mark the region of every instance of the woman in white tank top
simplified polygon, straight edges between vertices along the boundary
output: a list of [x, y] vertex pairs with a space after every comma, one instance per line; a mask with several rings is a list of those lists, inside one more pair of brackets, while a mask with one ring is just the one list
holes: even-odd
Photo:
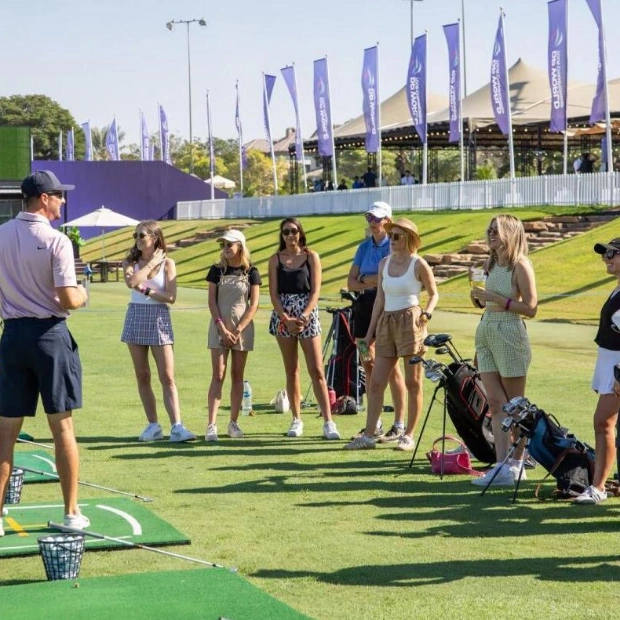
[[[425, 260], [417, 255], [417, 251], [421, 244], [416, 225], [406, 218], [399, 218], [393, 222], [386, 223], [385, 227], [390, 237], [391, 255], [382, 260], [379, 266], [378, 289], [368, 332], [364, 340], [369, 346], [376, 338], [375, 351], [375, 365], [367, 391], [368, 395], [367, 419], [364, 433], [345, 446], [345, 449], [368, 449], [376, 447], [373, 432], [382, 410], [384, 395], [389, 377], [401, 357], [404, 361], [404, 372], [408, 398], [408, 413], [405, 433], [400, 438], [396, 449], [408, 451], [414, 448], [413, 434], [422, 410], [422, 365], [407, 363], [410, 357], [423, 354], [426, 350], [423, 343], [427, 334], [426, 325], [431, 318], [439, 297], [432, 270]], [[423, 288], [427, 297], [423, 311], [420, 303], [420, 295]]]

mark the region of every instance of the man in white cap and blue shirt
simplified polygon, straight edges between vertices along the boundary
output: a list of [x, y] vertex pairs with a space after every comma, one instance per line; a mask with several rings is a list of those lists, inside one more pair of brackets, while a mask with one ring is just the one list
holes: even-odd
[[[67, 236], [52, 228], [51, 222], [60, 219], [66, 191], [73, 190], [74, 185], [63, 185], [51, 171], [36, 171], [22, 181], [23, 210], [12, 220], [0, 226], [0, 315], [4, 323], [0, 344], [0, 499], [3, 505], [6, 490], [12, 470], [14, 448], [25, 417], [34, 417], [39, 395], [54, 439], [56, 464], [64, 500], [64, 525], [80, 529], [88, 527], [91, 523], [79, 510], [77, 497], [79, 458], [71, 411], [82, 406], [82, 374], [77, 345], [66, 326], [69, 311], [83, 306], [87, 299], [86, 289], [77, 283], [72, 245]], [[0, 536], [5, 534], [0, 520]]]

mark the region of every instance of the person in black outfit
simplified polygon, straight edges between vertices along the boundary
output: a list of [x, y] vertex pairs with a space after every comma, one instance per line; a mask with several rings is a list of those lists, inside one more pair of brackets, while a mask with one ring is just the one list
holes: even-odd
[[368, 167], [367, 171], [362, 177], [365, 187], [372, 188], [376, 186], [376, 181], [377, 177], [371, 167]]

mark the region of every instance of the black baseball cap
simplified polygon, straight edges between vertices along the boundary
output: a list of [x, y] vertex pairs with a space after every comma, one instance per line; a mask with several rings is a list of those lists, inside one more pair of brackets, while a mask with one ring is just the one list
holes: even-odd
[[66, 191], [75, 189], [74, 185], [62, 185], [54, 173], [48, 170], [42, 170], [33, 173], [24, 179], [21, 185], [22, 194], [26, 198], [39, 196], [44, 193], [59, 191]]
[[620, 238], [614, 238], [607, 244], [597, 243], [594, 247], [594, 251], [599, 254], [604, 254], [608, 250], [620, 251]]

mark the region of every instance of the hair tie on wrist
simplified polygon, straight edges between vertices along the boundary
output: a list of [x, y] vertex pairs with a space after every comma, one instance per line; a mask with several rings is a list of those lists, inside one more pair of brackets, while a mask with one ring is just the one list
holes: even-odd
[[218, 317], [214, 319], [214, 321], [216, 324], [223, 323], [223, 319], [220, 317]]
[[505, 310], [508, 311], [509, 311], [511, 305], [513, 301], [511, 298], [507, 298], [505, 306]]

